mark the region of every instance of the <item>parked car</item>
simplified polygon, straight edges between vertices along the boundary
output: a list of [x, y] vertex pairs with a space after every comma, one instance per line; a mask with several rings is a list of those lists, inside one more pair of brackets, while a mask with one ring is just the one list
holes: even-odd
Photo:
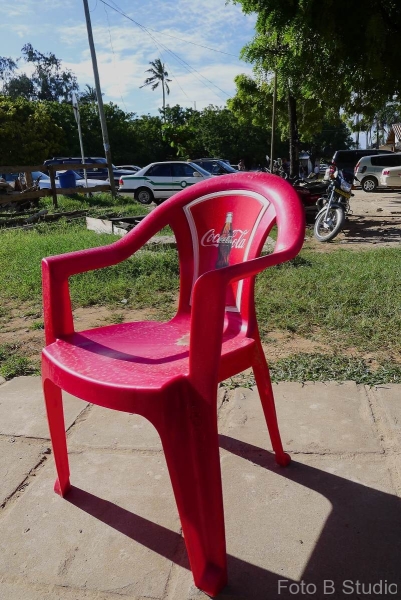
[[390, 167], [383, 169], [380, 181], [382, 187], [393, 188], [401, 188], [401, 166], [397, 166], [393, 167]]
[[356, 149], [354, 150], [339, 150], [334, 153], [332, 161], [335, 165], [337, 169], [349, 172], [350, 174], [354, 174], [354, 169], [356, 165], [363, 157], [370, 156], [385, 154], [393, 154], [393, 152], [385, 150], [367, 149], [364, 150]]
[[[34, 182], [40, 175], [39, 184], [39, 189], [51, 189], [51, 184], [50, 177], [44, 173], [38, 172], [33, 172], [32, 175]], [[97, 179], [93, 179], [87, 178], [88, 188], [94, 187], [98, 185], [104, 185], [110, 182], [107, 180]], [[76, 187], [86, 187], [86, 183], [85, 178], [82, 178], [80, 174], [74, 171], [70, 171], [74, 174], [76, 182]], [[66, 171], [56, 171], [55, 182], [56, 180], [56, 189], [61, 187], [59, 180], [59, 174]]]
[[[105, 180], [109, 178], [109, 174], [106, 159], [102, 157], [85, 157], [85, 162], [94, 164], [98, 163], [100, 167], [86, 170], [88, 179], [92, 179]], [[61, 164], [65, 165], [77, 163], [82, 163], [82, 157], [54, 157], [45, 161], [43, 165], [47, 166], [53, 164]], [[119, 169], [112, 164], [115, 184], [117, 185], [121, 176], [131, 174], [133, 170]], [[83, 177], [83, 169], [76, 168], [75, 170]]]
[[401, 153], [394, 153], [392, 154], [386, 154], [364, 157], [360, 159], [355, 168], [354, 172], [361, 185], [362, 189], [366, 192], [371, 192], [375, 191], [377, 187], [382, 187], [381, 179], [382, 173], [384, 167], [401, 167]]
[[153, 200], [157, 203], [162, 200], [168, 198], [177, 192], [204, 179], [212, 177], [212, 175], [198, 165], [191, 162], [175, 161], [152, 163], [141, 169], [137, 172], [127, 176], [127, 175], [121, 177], [119, 183], [119, 192], [134, 192], [137, 200], [143, 204], [150, 204]]
[[116, 169], [121, 170], [126, 170], [136, 172], [140, 170], [141, 168], [140, 166], [134, 165], [120, 165], [116, 166]]
[[12, 187], [14, 187], [15, 181], [20, 175], [19, 173], [0, 173], [0, 179], [4, 180], [4, 181]]
[[205, 158], [201, 158], [192, 160], [191, 162], [200, 166], [211, 174], [216, 175], [230, 174], [239, 172], [238, 169], [233, 168], [229, 163], [229, 162], [223, 159]]

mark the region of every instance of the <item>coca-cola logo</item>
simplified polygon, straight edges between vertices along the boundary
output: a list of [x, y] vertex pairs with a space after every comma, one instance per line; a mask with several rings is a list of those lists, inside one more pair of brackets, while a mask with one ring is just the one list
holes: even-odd
[[221, 244], [230, 244], [232, 248], [244, 248], [246, 241], [246, 237], [245, 237], [249, 230], [234, 229], [232, 232], [232, 235], [223, 235], [216, 233], [215, 229], [210, 229], [203, 235], [200, 242], [202, 246], [206, 247], [211, 246], [217, 247]]

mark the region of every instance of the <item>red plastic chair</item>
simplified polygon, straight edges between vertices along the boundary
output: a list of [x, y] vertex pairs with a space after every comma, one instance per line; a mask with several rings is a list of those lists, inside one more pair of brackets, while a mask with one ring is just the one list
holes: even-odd
[[[301, 248], [304, 237], [304, 212], [297, 195], [289, 184], [276, 176], [260, 173], [244, 173], [213, 178], [181, 191], [153, 211], [125, 237], [108, 246], [43, 259], [43, 285], [46, 343], [43, 353], [43, 387], [58, 478], [54, 490], [64, 497], [70, 487], [68, 462], [61, 389], [86, 401], [113, 409], [142, 415], [152, 423], [160, 435], [173, 487], [195, 584], [209, 595], [216, 595], [227, 582], [225, 537], [216, 407], [218, 383], [249, 367], [253, 369], [277, 462], [285, 467], [291, 458], [284, 453], [279, 433], [269, 372], [259, 337], [254, 304], [254, 276], [266, 268], [295, 257]], [[68, 280], [71, 275], [117, 264], [141, 248], [149, 238], [168, 224], [175, 233], [180, 262], [180, 285], [179, 306], [176, 316], [169, 322], [132, 322], [75, 332], [72, 317]], [[275, 222], [279, 230], [273, 254], [259, 257], [264, 241]]]

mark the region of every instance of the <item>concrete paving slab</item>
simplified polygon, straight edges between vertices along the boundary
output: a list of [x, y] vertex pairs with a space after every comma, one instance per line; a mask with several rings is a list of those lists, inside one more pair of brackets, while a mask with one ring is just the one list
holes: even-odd
[[[78, 422], [70, 432], [68, 444], [71, 450], [84, 447], [95, 448], [124, 449], [162, 451], [162, 446], [159, 435], [154, 426], [143, 417], [139, 415], [116, 411], [97, 406], [91, 406], [89, 410], [85, 412], [85, 416]], [[218, 407], [222, 403], [225, 392], [225, 388], [220, 388], [218, 394]]]
[[0, 437], [0, 506], [12, 494], [25, 479], [30, 471], [37, 466], [43, 457], [43, 452], [45, 448], [41, 443], [34, 440], [26, 440], [18, 438], [8, 437]]
[[[401, 513], [401, 500], [395, 496], [384, 456], [359, 456], [343, 459], [332, 455], [323, 457], [300, 456], [286, 469], [277, 468], [272, 457], [264, 449], [246, 446], [237, 441], [231, 453], [223, 452], [222, 465], [229, 573], [229, 584], [218, 597], [222, 599], [260, 600], [299, 597], [324, 599], [324, 581], [333, 581], [335, 590], [339, 593], [345, 580], [373, 583], [386, 580], [396, 585], [401, 597], [401, 575], [399, 570]], [[193, 586], [191, 575], [185, 567], [175, 565], [169, 585], [167, 600], [206, 600], [207, 596]], [[303, 580], [316, 586], [316, 592], [310, 595], [289, 593], [288, 586]], [[341, 598], [362, 596], [337, 593], [326, 597]]]
[[[376, 434], [366, 394], [363, 387], [358, 388], [354, 382], [304, 383], [284, 382], [273, 386], [280, 430], [284, 447], [289, 451], [307, 453], [327, 453], [382, 452], [381, 446]], [[247, 441], [263, 448], [271, 449], [270, 439], [267, 430], [257, 389], [251, 390], [238, 388], [231, 397], [230, 401], [225, 403], [220, 413], [219, 431], [237, 440]]]
[[[365, 387], [349, 382], [345, 384], [306, 384], [280, 383], [274, 387], [284, 445], [294, 454], [290, 468], [280, 469], [274, 461], [257, 391], [240, 389], [229, 393], [219, 412], [219, 424], [230, 583], [219, 596], [222, 600], [261, 600], [300, 597], [319, 599], [366, 597], [355, 588], [357, 580], [367, 585], [386, 581], [397, 587], [395, 594], [375, 593], [374, 597], [401, 597], [399, 558], [401, 554], [401, 487], [397, 498], [397, 468], [401, 468], [401, 447], [388, 443], [388, 438], [399, 440], [400, 416], [398, 402], [400, 386], [383, 386], [368, 394], [378, 422], [374, 425]], [[166, 465], [156, 431], [140, 417], [92, 406], [76, 420], [85, 403], [74, 398], [75, 410], [67, 413], [67, 426], [74, 424], [69, 433], [72, 491], [66, 500], [53, 493], [55, 470], [51, 455], [21, 495], [10, 502], [0, 514], [0, 600], [102, 600], [159, 598], [163, 600], [200, 600], [208, 597], [194, 587]], [[0, 433], [6, 427], [28, 431], [21, 436], [32, 435], [29, 419], [34, 423], [34, 437], [42, 426], [48, 436], [39, 378], [25, 378], [24, 385], [8, 382], [0, 388]], [[0, 479], [8, 490], [28, 472], [36, 451], [40, 462], [40, 450], [49, 445], [46, 441], [20, 438], [0, 435]], [[317, 587], [311, 595], [288, 593], [288, 586], [303, 581]], [[323, 593], [326, 579], [328, 595]]]
[[[31, 377], [26, 376], [15, 378], [0, 386], [0, 434], [41, 438], [49, 439], [49, 434], [40, 377]], [[77, 417], [88, 404], [68, 394], [63, 393], [64, 403], [65, 424], [67, 429], [72, 425]]]
[[91, 406], [90, 410], [85, 414], [85, 418], [74, 427], [69, 438], [69, 448], [84, 447], [119, 449], [155, 450], [161, 451], [162, 447], [159, 436], [155, 428], [143, 416], [116, 411], [97, 406]]
[[370, 391], [376, 398], [386, 417], [387, 425], [395, 436], [396, 440], [401, 447], [401, 384], [387, 384], [381, 386], [373, 387]]
[[393, 480], [397, 487], [401, 496], [401, 384], [388, 384], [379, 386], [370, 389], [369, 393], [373, 399], [377, 404], [378, 409], [377, 416], [380, 420], [379, 424], [384, 444], [391, 455], [397, 477]]
[[105, 594], [83, 589], [71, 588], [65, 588], [58, 586], [25, 585], [18, 583], [9, 583], [0, 581], [0, 599], [3, 600], [121, 600], [121, 595], [108, 593]]
[[180, 525], [169, 478], [163, 455], [141, 456], [100, 452], [71, 454], [71, 469], [73, 488], [65, 500], [53, 493], [55, 470], [52, 460], [43, 468], [29, 488], [29, 492], [21, 496], [16, 503], [8, 507], [0, 521], [0, 577], [5, 582], [61, 586], [119, 595], [133, 599], [143, 597], [162, 598], [177, 546], [181, 544]]

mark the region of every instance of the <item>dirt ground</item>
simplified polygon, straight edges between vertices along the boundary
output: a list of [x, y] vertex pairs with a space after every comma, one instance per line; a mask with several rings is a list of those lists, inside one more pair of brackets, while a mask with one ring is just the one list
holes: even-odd
[[[351, 201], [352, 212], [343, 231], [332, 242], [326, 243], [317, 242], [311, 233], [313, 225], [309, 227], [303, 247], [320, 252], [331, 252], [341, 247], [354, 250], [367, 249], [377, 247], [401, 247], [401, 191], [367, 193], [357, 189]], [[43, 330], [41, 326], [42, 317], [40, 307], [34, 312], [31, 307], [11, 308], [7, 318], [0, 318], [0, 335], [2, 344], [19, 344], [24, 355], [39, 365], [40, 352], [44, 344]], [[144, 310], [133, 310], [123, 306], [115, 308], [97, 307], [80, 308], [74, 311], [74, 317], [77, 330], [82, 330], [117, 322], [155, 318], [155, 313]], [[266, 356], [273, 361], [299, 352], [312, 353], [324, 353], [333, 351], [333, 345], [325, 345], [310, 339], [306, 339], [292, 333], [272, 330], [269, 334], [269, 339], [266, 345]], [[364, 358], [375, 363], [378, 356], [373, 357], [367, 354]], [[353, 350], [349, 349], [346, 353], [352, 356]]]
[[307, 236], [304, 246], [306, 248], [312, 248], [320, 252], [328, 252], [336, 249], [340, 246], [353, 250], [367, 249], [377, 247], [399, 247], [401, 242], [401, 191], [380, 191], [372, 193], [365, 193], [360, 189], [356, 189], [350, 203], [351, 210], [343, 231], [332, 241], [328, 243], [317, 242], [313, 237], [313, 224], [308, 227], [311, 233], [311, 237]]

